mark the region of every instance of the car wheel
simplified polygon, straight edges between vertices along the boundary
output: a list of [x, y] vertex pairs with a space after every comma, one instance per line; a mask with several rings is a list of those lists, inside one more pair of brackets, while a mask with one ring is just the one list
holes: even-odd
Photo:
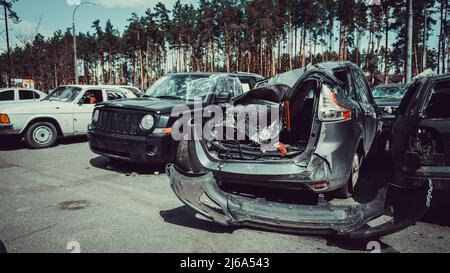
[[337, 192], [337, 197], [340, 198], [348, 198], [352, 196], [355, 192], [355, 189], [359, 179], [359, 175], [361, 166], [361, 161], [360, 156], [356, 152], [352, 160], [351, 172], [346, 184], [340, 189]]
[[356, 152], [355, 154], [352, 161], [352, 168], [351, 173], [348, 184], [350, 193], [353, 194], [355, 193], [355, 189], [357, 184], [359, 180], [359, 177], [361, 165], [361, 160], [358, 154]]
[[175, 164], [179, 167], [188, 172], [192, 172], [193, 171], [193, 167], [190, 161], [188, 149], [188, 141], [184, 140], [183, 140], [179, 142], [179, 143], [175, 160]]
[[34, 149], [38, 149], [47, 148], [52, 146], [56, 143], [57, 137], [57, 130], [53, 124], [46, 122], [39, 122], [30, 126], [27, 130], [25, 134], [24, 139], [26, 143], [30, 148]]

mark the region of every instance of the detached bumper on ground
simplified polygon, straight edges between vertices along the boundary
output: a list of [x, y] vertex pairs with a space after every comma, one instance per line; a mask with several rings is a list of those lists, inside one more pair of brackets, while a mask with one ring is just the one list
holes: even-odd
[[228, 226], [250, 226], [280, 231], [314, 234], [329, 234], [344, 235], [354, 238], [364, 238], [381, 236], [398, 231], [414, 223], [418, 218], [422, 217], [424, 212], [417, 212], [417, 219], [410, 217], [402, 221], [391, 220], [375, 227], [365, 227], [368, 222], [385, 214], [386, 200], [386, 189], [381, 190], [373, 201], [365, 204], [356, 203], [352, 205], [332, 205], [326, 202], [315, 206], [287, 204], [271, 202], [260, 199], [253, 199], [224, 192], [220, 189], [211, 173], [199, 174], [190, 174], [182, 171], [174, 165], [168, 165], [167, 172], [170, 178], [172, 188], [179, 199], [190, 208], [214, 222]]

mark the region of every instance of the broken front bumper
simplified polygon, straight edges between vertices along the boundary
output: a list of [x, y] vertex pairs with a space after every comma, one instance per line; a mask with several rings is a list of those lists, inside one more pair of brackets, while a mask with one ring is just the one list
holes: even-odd
[[169, 165], [166, 171], [170, 178], [172, 188], [179, 199], [190, 208], [214, 222], [229, 226], [250, 226], [280, 231], [314, 234], [329, 234], [346, 235], [353, 238], [360, 238], [377, 237], [396, 232], [414, 223], [423, 216], [424, 212], [415, 211], [414, 216], [410, 216], [401, 221], [394, 219], [376, 227], [364, 227], [368, 222], [385, 214], [386, 200], [386, 189], [381, 190], [373, 201], [365, 204], [343, 205], [334, 205], [324, 202], [314, 206], [287, 204], [271, 202], [260, 199], [253, 199], [224, 192], [220, 189], [211, 173], [199, 174], [190, 174], [182, 171], [174, 165]]

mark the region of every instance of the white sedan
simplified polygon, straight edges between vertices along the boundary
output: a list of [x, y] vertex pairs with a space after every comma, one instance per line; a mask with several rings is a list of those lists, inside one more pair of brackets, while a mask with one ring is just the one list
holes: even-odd
[[38, 101], [46, 97], [47, 95], [46, 93], [36, 90], [31, 90], [16, 88], [2, 88], [4, 89], [0, 89], [0, 111], [2, 107], [2, 105], [13, 102], [17, 103], [18, 102], [22, 103], [25, 102], [31, 102]]
[[74, 85], [68, 86], [62, 86], [57, 88], [41, 101], [34, 103], [21, 104], [11, 103], [0, 106], [0, 135], [17, 135], [23, 137], [28, 147], [37, 149], [50, 147], [55, 144], [58, 137], [62, 137], [87, 134], [87, 128], [91, 121], [94, 107], [97, 103], [120, 99], [137, 98], [130, 90], [118, 87], [109, 87]]

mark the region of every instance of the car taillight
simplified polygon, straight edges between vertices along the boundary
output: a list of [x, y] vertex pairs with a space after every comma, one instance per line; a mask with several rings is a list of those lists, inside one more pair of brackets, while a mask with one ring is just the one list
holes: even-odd
[[329, 121], [335, 121], [346, 120], [351, 119], [352, 114], [350, 110], [344, 108], [337, 102], [336, 95], [328, 86], [323, 85], [321, 92], [319, 104], [319, 120], [326, 122]]
[[9, 124], [10, 122], [9, 116], [5, 114], [0, 114], [0, 123], [5, 124]]

